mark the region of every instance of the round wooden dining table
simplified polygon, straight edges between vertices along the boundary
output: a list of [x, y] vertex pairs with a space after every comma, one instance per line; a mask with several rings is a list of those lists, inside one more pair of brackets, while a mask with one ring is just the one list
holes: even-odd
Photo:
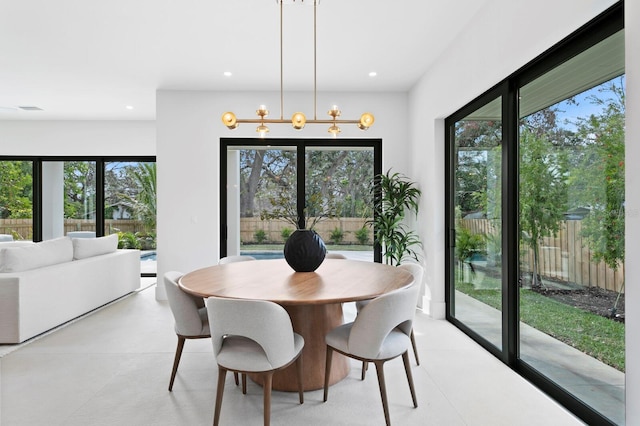
[[[407, 286], [413, 281], [413, 276], [405, 270], [388, 265], [363, 261], [336, 259], [326, 259], [315, 272], [296, 272], [282, 259], [274, 259], [232, 263], [207, 267], [190, 272], [180, 278], [179, 285], [185, 292], [206, 298], [212, 296], [242, 299], [268, 300], [282, 305], [290, 315], [294, 331], [302, 335], [306, 341], [303, 351], [303, 386], [305, 390], [323, 389], [326, 349], [324, 338], [329, 331], [343, 323], [342, 303], [370, 299], [390, 291]], [[293, 365], [274, 374], [272, 386], [274, 390], [297, 391], [295, 366]], [[340, 381], [349, 374], [349, 360], [334, 351], [330, 380], [330, 385]]]

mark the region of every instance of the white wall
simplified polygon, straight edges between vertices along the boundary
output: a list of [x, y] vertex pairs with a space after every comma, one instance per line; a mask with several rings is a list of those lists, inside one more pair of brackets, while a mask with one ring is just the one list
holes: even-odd
[[131, 155], [136, 156], [154, 156], [156, 139], [154, 121], [0, 121], [0, 155], [75, 156], [86, 156], [90, 155], [111, 156]]
[[[562, 0], [542, 0], [535, 2], [494, 0], [481, 10], [473, 22], [413, 89], [410, 94], [409, 105], [412, 148], [413, 174], [421, 182], [424, 192], [422, 200], [419, 229], [427, 255], [426, 279], [432, 299], [426, 308], [436, 319], [444, 316], [444, 178], [444, 128], [443, 119], [518, 69], [616, 2], [611, 0]], [[630, 401], [640, 401], [640, 341], [635, 338], [640, 330], [640, 291], [633, 285], [640, 274], [640, 265], [632, 260], [640, 258], [640, 203], [633, 182], [640, 182], [640, 170], [636, 167], [628, 167], [626, 173], [627, 188], [626, 257], [625, 270], [627, 286], [626, 293], [626, 424], [640, 424], [640, 406]], [[626, 162], [633, 165], [640, 155], [640, 103], [640, 3], [628, 0], [625, 5], [627, 104]]]
[[[280, 92], [233, 92], [158, 91], [157, 98], [158, 221], [158, 278], [171, 269], [185, 272], [216, 263], [219, 258], [219, 204], [219, 138], [224, 137], [256, 137], [255, 125], [243, 124], [232, 132], [221, 123], [221, 115], [230, 109], [240, 118], [254, 118], [258, 104], [268, 105], [272, 119], [280, 117]], [[340, 106], [343, 119], [356, 119], [366, 110], [377, 116], [374, 126], [366, 132], [361, 131], [354, 125], [343, 125], [339, 139], [358, 138], [383, 138], [383, 168], [390, 168], [407, 174], [411, 163], [408, 151], [408, 133], [405, 124], [407, 113], [407, 95], [398, 93], [355, 94], [347, 93], [318, 93], [318, 118], [326, 118], [326, 112], [333, 103]], [[295, 131], [289, 124], [271, 125], [268, 138], [326, 138], [330, 136], [327, 132], [328, 126], [308, 124], [302, 131]], [[295, 110], [302, 110], [310, 119], [313, 115], [313, 93], [297, 93], [285, 93], [285, 118], [290, 117]], [[156, 295], [160, 300], [165, 297], [163, 286], [158, 286]]]

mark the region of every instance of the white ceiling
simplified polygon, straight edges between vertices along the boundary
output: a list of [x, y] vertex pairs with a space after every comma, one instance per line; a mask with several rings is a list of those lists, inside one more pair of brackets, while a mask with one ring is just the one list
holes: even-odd
[[[280, 9], [277, 0], [130, 0], [0, 0], [0, 120], [155, 119], [155, 90], [280, 90]], [[440, 55], [446, 54], [447, 47], [487, 0], [458, 0], [436, 1], [413, 0], [322, 0], [317, 9], [317, 91], [407, 91]], [[313, 0], [286, 0], [283, 20], [284, 34], [284, 91], [313, 90]], [[37, 106], [43, 111], [23, 111], [19, 106]], [[232, 77], [224, 77], [224, 71], [232, 71]], [[374, 78], [367, 76], [372, 70], [378, 73]]]

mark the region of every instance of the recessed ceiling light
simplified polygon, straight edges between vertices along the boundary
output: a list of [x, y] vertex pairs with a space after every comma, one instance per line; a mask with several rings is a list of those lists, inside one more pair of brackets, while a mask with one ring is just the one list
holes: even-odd
[[134, 108], [133, 106], [129, 105], [127, 105], [126, 108], [128, 110], [133, 110]]
[[232, 76], [232, 73], [229, 71], [225, 71], [224, 74], [224, 76], [228, 77]]
[[371, 72], [369, 72], [369, 76], [372, 77], [373, 77], [377, 76], [377, 72], [373, 71]]

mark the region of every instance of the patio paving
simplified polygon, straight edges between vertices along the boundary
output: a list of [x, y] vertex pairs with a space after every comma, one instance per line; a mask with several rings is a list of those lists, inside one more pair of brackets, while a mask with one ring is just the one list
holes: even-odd
[[[625, 425], [625, 374], [566, 344], [524, 323], [520, 323], [520, 352], [522, 360], [619, 425]], [[498, 347], [501, 341], [500, 327], [501, 321], [501, 312], [463, 293], [456, 292], [456, 317]]]

